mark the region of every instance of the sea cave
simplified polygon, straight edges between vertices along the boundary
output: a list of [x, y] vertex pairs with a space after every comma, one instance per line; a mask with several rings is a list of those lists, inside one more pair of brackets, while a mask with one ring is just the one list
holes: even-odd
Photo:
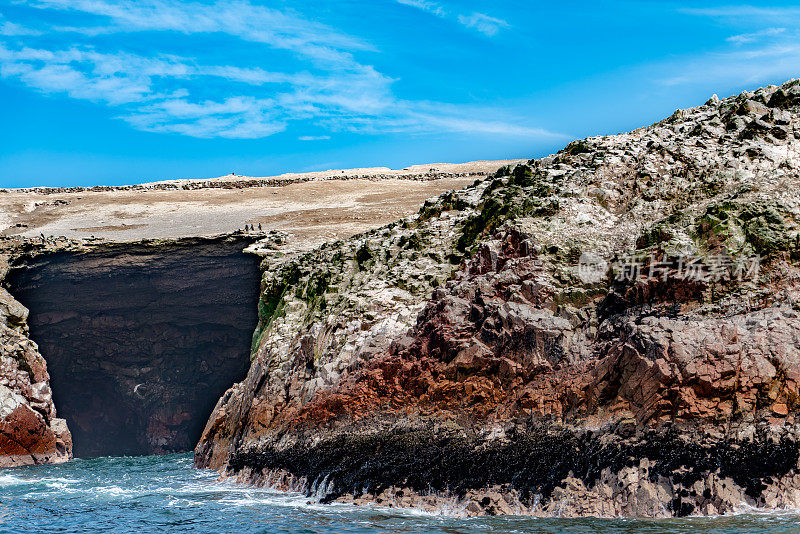
[[58, 416], [66, 419], [73, 436], [75, 457], [130, 456], [192, 451], [214, 406], [226, 389], [244, 377], [248, 369], [252, 335], [257, 321], [257, 304], [260, 276], [258, 257], [242, 252], [248, 243], [245, 239], [230, 238], [224, 239], [192, 239], [169, 243], [114, 244], [86, 253], [64, 252], [20, 261], [7, 280], [11, 293], [29, 309], [30, 335], [47, 361]]

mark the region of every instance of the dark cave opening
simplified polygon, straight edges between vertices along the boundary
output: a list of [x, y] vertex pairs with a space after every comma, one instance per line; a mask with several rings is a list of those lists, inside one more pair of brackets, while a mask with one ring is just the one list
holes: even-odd
[[58, 416], [66, 419], [73, 436], [75, 457], [89, 457], [158, 454], [192, 451], [217, 400], [233, 383], [244, 378], [249, 367], [252, 334], [256, 325], [260, 277], [258, 257], [241, 252], [250, 242], [242, 238], [182, 240], [171, 244], [115, 244], [85, 253], [59, 253], [30, 260], [14, 268], [7, 281], [10, 292], [31, 311], [28, 322], [31, 336], [47, 361]]

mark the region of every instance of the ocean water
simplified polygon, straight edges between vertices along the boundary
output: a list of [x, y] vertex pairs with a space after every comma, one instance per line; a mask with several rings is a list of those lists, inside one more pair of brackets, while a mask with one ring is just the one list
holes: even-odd
[[193, 469], [191, 455], [180, 455], [76, 460], [64, 465], [0, 470], [0, 532], [71, 532], [133, 532], [144, 534], [160, 532], [315, 533], [561, 533], [570, 534], [603, 533], [800, 533], [800, 515], [791, 513], [745, 514], [730, 517], [669, 520], [541, 519], [506, 517], [459, 519], [391, 509], [318, 504], [301, 495], [238, 486], [218, 481], [214, 472]]

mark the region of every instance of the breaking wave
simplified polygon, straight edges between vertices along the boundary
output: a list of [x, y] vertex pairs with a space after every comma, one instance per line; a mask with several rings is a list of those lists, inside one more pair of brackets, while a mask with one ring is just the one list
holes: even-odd
[[[240, 486], [228, 481], [220, 481], [215, 472], [193, 469], [191, 455], [177, 455], [76, 460], [60, 466], [40, 466], [0, 470], [0, 532], [81, 532], [100, 531], [148, 533], [153, 532], [257, 532], [360, 533], [513, 533], [571, 534], [633, 532], [684, 534], [706, 532], [725, 534], [761, 532], [779, 534], [797, 532], [798, 513], [745, 513], [729, 517], [662, 520], [569, 519], [538, 519], [518, 517], [459, 519], [440, 514], [428, 514], [417, 511], [338, 504], [321, 504], [318, 498], [295, 492], [282, 492], [274, 489]], [[325, 480], [316, 481], [314, 494], [324, 495]]]

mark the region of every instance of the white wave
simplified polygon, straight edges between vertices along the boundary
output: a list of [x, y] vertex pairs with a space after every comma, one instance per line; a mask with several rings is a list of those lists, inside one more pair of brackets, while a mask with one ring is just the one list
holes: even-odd
[[21, 485], [36, 483], [36, 480], [26, 479], [18, 477], [11, 475], [0, 475], [0, 487], [7, 487]]
[[25, 485], [34, 485], [41, 484], [50, 487], [57, 487], [62, 488], [79, 481], [73, 479], [58, 477], [25, 477], [5, 474], [0, 476], [0, 487], [7, 487]]
[[176, 498], [173, 497], [168, 500], [167, 507], [192, 507], [207, 506], [209, 502], [204, 501]]

